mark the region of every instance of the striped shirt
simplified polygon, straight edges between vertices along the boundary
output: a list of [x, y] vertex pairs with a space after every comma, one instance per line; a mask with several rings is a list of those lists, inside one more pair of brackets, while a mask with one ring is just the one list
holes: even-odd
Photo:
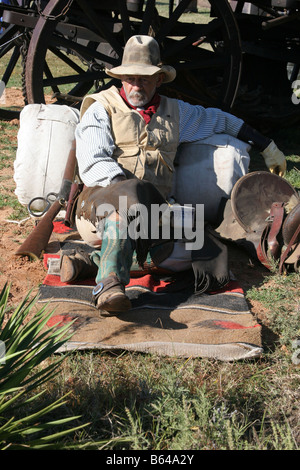
[[[90, 187], [95, 186], [108, 186], [114, 177], [124, 174], [121, 168], [118, 164], [112, 157], [115, 147], [112, 135], [110, 119], [104, 107], [98, 102], [94, 102], [86, 111], [76, 129], [76, 152], [80, 177], [85, 185]], [[179, 111], [179, 143], [193, 142], [204, 139], [214, 134], [223, 133], [236, 137], [244, 121], [228, 113], [222, 111], [216, 108], [207, 108], [197, 105], [192, 105], [178, 99]]]

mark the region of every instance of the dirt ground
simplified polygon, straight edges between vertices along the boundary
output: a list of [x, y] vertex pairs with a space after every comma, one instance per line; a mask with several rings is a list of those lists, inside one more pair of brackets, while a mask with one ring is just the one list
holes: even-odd
[[20, 106], [20, 107], [24, 106], [24, 100], [22, 94], [22, 93], [18, 88], [12, 87], [4, 90], [3, 94], [0, 98], [0, 105], [4, 108], [14, 106]]
[[1, 284], [1, 288], [7, 282], [11, 284], [10, 294], [10, 298], [13, 304], [19, 303], [31, 288], [36, 294], [38, 286], [43, 280], [45, 273], [42, 260], [36, 261], [30, 261], [26, 258], [20, 257], [15, 255], [18, 248], [24, 240], [24, 234], [30, 233], [34, 226], [32, 220], [27, 220], [21, 224], [8, 219], [12, 211], [11, 209], [0, 209], [0, 224], [1, 228], [0, 239], [0, 252], [1, 270], [0, 274]]

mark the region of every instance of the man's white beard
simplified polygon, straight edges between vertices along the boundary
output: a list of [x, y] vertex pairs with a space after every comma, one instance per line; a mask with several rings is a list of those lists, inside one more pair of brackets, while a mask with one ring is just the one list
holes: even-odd
[[149, 100], [145, 93], [141, 92], [137, 92], [133, 91], [129, 93], [126, 93], [126, 89], [125, 91], [126, 97], [128, 101], [132, 106], [137, 107], [142, 107], [146, 105], [152, 98], [154, 94], [155, 90], [154, 91]]

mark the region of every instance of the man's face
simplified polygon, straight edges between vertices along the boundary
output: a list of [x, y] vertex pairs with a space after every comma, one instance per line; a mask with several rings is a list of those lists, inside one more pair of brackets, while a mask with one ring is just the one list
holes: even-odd
[[160, 73], [155, 75], [150, 76], [138, 75], [124, 75], [122, 78], [122, 82], [128, 102], [133, 106], [138, 107], [142, 107], [150, 101], [154, 95], [156, 90], [161, 84], [163, 80], [163, 75], [164, 74]]

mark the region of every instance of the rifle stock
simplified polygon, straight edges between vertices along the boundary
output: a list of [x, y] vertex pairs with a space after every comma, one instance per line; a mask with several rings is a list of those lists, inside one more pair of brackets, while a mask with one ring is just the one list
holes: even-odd
[[56, 216], [65, 205], [68, 199], [74, 177], [76, 165], [76, 159], [75, 140], [70, 150], [59, 194], [57, 198], [53, 203], [34, 229], [15, 253], [18, 256], [26, 256], [33, 260], [38, 260], [46, 248], [53, 230], [53, 222]]

